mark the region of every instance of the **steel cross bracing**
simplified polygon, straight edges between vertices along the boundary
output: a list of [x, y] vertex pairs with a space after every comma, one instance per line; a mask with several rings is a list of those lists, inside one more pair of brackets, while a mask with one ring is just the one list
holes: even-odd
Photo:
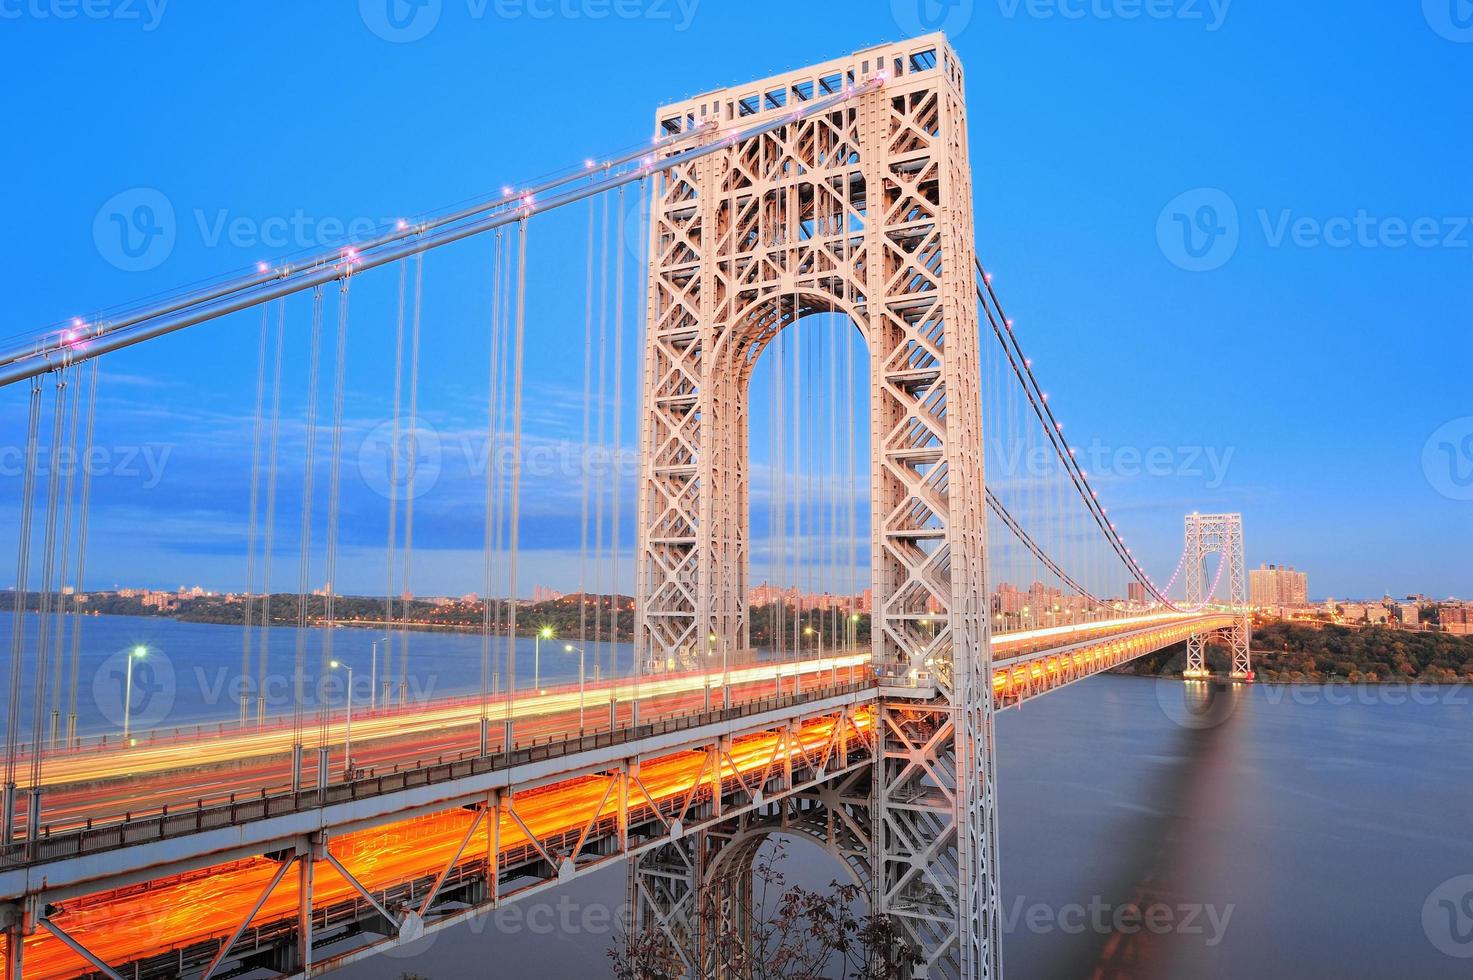
[[746, 642], [748, 567], [747, 385], [759, 355], [782, 329], [811, 312], [845, 313], [865, 338], [870, 351], [872, 552], [874, 664], [882, 675], [927, 677], [935, 696], [887, 700], [880, 710], [881, 750], [874, 774], [875, 905], [898, 921], [934, 976], [991, 977], [997, 960], [996, 816], [993, 796], [991, 660], [985, 565], [986, 500], [984, 491], [971, 197], [962, 67], [944, 37], [932, 35], [692, 99], [659, 111], [657, 130], [666, 135], [716, 119], [782, 117], [803, 99], [879, 74], [884, 88], [669, 169], [652, 182], [638, 577], [642, 606], [637, 644], [654, 664], [686, 663], [709, 635]]
[[1220, 561], [1219, 578], [1224, 570], [1230, 587], [1226, 605], [1235, 612], [1232, 625], [1224, 629], [1194, 633], [1189, 642], [1185, 677], [1194, 678], [1206, 677], [1205, 646], [1208, 636], [1215, 632], [1228, 642], [1231, 659], [1230, 676], [1236, 679], [1249, 679], [1252, 675], [1250, 649], [1252, 628], [1249, 614], [1241, 514], [1192, 514], [1187, 516], [1185, 524], [1184, 579], [1188, 606], [1198, 608], [1211, 604], [1214, 597], [1210, 595], [1206, 571], [1206, 556], [1217, 553]]

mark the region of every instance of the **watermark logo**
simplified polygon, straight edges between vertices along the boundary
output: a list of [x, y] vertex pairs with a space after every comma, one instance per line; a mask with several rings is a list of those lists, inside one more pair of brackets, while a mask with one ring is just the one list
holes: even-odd
[[1237, 206], [1226, 193], [1217, 188], [1198, 188], [1179, 195], [1167, 204], [1158, 217], [1156, 232], [1158, 245], [1167, 259], [1184, 270], [1195, 272], [1213, 271], [1225, 265], [1235, 254], [1240, 240], [1240, 226]]
[[111, 725], [121, 728], [126, 725], [132, 734], [154, 727], [167, 717], [175, 702], [177, 687], [175, 672], [170, 658], [161, 651], [144, 646], [136, 646], [117, 651], [104, 660], [93, 675], [92, 688], [94, 702], [99, 712]]
[[384, 40], [394, 43], [408, 43], [420, 40], [427, 36], [437, 25], [442, 11], [442, 0], [359, 0], [360, 17], [371, 32]]
[[104, 259], [120, 270], [131, 272], [148, 271], [161, 265], [173, 251], [177, 238], [177, 225], [173, 205], [163, 193], [153, 188], [133, 188], [116, 194], [101, 206], [95, 216], [93, 226], [94, 243]]
[[1215, 728], [1227, 722], [1235, 713], [1241, 694], [1238, 689], [1219, 682], [1202, 679], [1183, 680], [1174, 678], [1162, 677], [1155, 680], [1155, 693], [1158, 704], [1167, 718], [1180, 727], [1200, 731]]
[[1449, 420], [1433, 432], [1424, 443], [1422, 454], [1423, 471], [1430, 485], [1440, 494], [1450, 499], [1462, 501], [1473, 501], [1473, 415]]
[[[689, 30], [700, 0], [465, 0], [465, 17], [474, 22], [493, 17], [500, 20], [641, 20], [670, 22], [675, 32]], [[407, 43], [423, 39], [437, 27], [441, 19], [443, 0], [359, 0], [360, 18], [373, 34], [391, 43]]]
[[1473, 43], [1473, 0], [1423, 0], [1423, 13], [1428, 24], [1439, 36], [1456, 43]]
[[359, 476], [369, 488], [386, 499], [399, 500], [417, 499], [434, 488], [441, 474], [444, 454], [440, 437], [434, 426], [422, 419], [410, 418], [397, 423], [386, 421], [375, 426], [360, 443], [358, 455]]
[[1088, 19], [1104, 21], [1173, 20], [1188, 22], [1202, 22], [1208, 32], [1215, 32], [1222, 27], [1232, 0], [998, 0], [999, 10], [1006, 19], [1014, 19], [1020, 14], [1039, 21], [1057, 19], [1075, 21]]
[[1422, 924], [1425, 934], [1434, 947], [1449, 957], [1466, 959], [1473, 958], [1473, 873], [1449, 878], [1429, 894], [1422, 909]]
[[939, 31], [944, 32], [954, 37], [964, 31], [970, 22], [974, 12], [974, 0], [891, 0], [892, 18], [903, 34], [907, 36], [917, 36]]
[[648, 253], [648, 236], [654, 232], [654, 214], [651, 195], [642, 188], [637, 188], [626, 194], [623, 218], [623, 242], [628, 254], [628, 259], [637, 263], [644, 262]]

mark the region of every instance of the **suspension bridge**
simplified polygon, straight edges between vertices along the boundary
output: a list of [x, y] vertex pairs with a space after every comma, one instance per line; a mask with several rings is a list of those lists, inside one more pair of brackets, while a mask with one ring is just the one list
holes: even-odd
[[[627, 867], [636, 931], [666, 941], [690, 977], [715, 975], [712, 910], [750, 899], [750, 889], [707, 900], [774, 832], [803, 836], [831, 852], [896, 924], [926, 977], [1001, 976], [994, 713], [1183, 641], [1188, 679], [1208, 677], [1207, 639], [1220, 637], [1234, 680], [1252, 679], [1240, 516], [1188, 514], [1177, 569], [1159, 583], [1137, 561], [1083, 466], [975, 251], [963, 67], [942, 35], [928, 35], [661, 107], [652, 140], [444, 212], [404, 219], [330, 251], [271, 261], [144, 304], [104, 311], [23, 337], [0, 360], [0, 382], [24, 423], [9, 667], [0, 904], [6, 977], [316, 976], [619, 862]], [[220, 719], [122, 732], [89, 714], [77, 694], [89, 629], [82, 599], [104, 501], [89, 475], [38, 462], [92, 449], [111, 362], [164, 356], [181, 332], [207, 330], [252, 344], [254, 397], [240, 553], [241, 678], [266, 680], [274, 635], [291, 660], [291, 703], [273, 706], [260, 682]], [[418, 432], [426, 347], [442, 329], [486, 364], [471, 423], [492, 443], [464, 535], [480, 550], [479, 660], [460, 665], [464, 688], [434, 699], [409, 698]], [[532, 335], [572, 353], [582, 382], [581, 446], [620, 450], [627, 415], [637, 428], [638, 466], [629, 480], [582, 472], [570, 524], [578, 541], [576, 606], [578, 677], [527, 678], [524, 553], [538, 548], [526, 471]], [[365, 706], [308, 697], [353, 643], [341, 610], [350, 439], [349, 406], [371, 398], [391, 421], [390, 492], [382, 509], [384, 669]], [[460, 253], [485, 305], [474, 317], [435, 314], [434, 291], [466, 292], [467, 283], [425, 259]], [[578, 295], [554, 316], [538, 305], [538, 255], [561, 269], [558, 292]], [[350, 350], [393, 349], [392, 374], [353, 374]]]

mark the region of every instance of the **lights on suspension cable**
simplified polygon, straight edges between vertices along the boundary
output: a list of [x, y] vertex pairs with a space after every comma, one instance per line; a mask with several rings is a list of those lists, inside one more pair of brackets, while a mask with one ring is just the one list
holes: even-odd
[[264, 261], [258, 261], [256, 264], [256, 269], [259, 274], [265, 274], [269, 271], [270, 267], [268, 263]]

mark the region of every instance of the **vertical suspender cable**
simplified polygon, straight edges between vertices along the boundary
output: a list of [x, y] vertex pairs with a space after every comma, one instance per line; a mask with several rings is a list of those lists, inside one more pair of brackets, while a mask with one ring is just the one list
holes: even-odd
[[783, 328], [781, 302], [779, 298], [775, 328], [778, 332], [771, 386], [773, 406], [770, 421], [773, 434], [771, 454], [773, 477], [772, 509], [775, 532], [770, 542], [775, 570], [773, 584], [777, 586], [776, 602], [772, 606], [769, 627], [772, 656], [779, 657], [786, 639], [785, 635], [787, 602], [787, 552], [789, 541], [786, 531], [787, 518], [786, 505], [786, 460], [785, 367], [788, 335]]
[[[606, 445], [608, 349], [608, 279], [609, 275], [608, 248], [609, 215], [610, 203], [609, 194], [602, 196], [602, 211], [598, 250], [599, 272], [597, 367], [598, 372], [596, 445], [602, 448]], [[594, 577], [596, 586], [603, 577], [604, 518], [605, 488], [599, 485], [595, 498], [594, 556]], [[602, 650], [602, 619], [604, 594], [600, 588], [594, 587], [594, 623], [593, 632], [594, 656], [596, 663]]]
[[266, 714], [270, 642], [272, 585], [279, 449], [281, 395], [286, 318], [285, 302], [283, 298], [277, 301], [277, 309], [270, 420], [268, 442], [263, 562], [261, 610], [259, 630], [260, 638], [257, 659], [256, 704], [256, 725], [264, 724]]
[[596, 198], [589, 198], [588, 208], [586, 256], [583, 380], [582, 457], [579, 580], [578, 586], [579, 606], [578, 644], [581, 649], [587, 647], [588, 546], [591, 476], [589, 465], [591, 443], [592, 383], [594, 248], [594, 237]]
[[257, 542], [266, 369], [266, 358], [269, 329], [269, 304], [261, 307], [261, 320], [258, 350], [258, 366], [255, 402], [250, 476], [248, 529], [246, 547], [246, 572], [243, 602], [242, 658], [240, 675], [242, 682], [238, 724], [244, 729], [248, 718], [249, 693], [245, 686], [245, 680], [251, 676], [252, 624], [255, 584], [255, 569]]
[[493, 242], [491, 285], [492, 289], [490, 323], [488, 335], [487, 414], [487, 449], [484, 478], [484, 507], [481, 648], [480, 715], [478, 734], [478, 753], [484, 756], [489, 752], [489, 705], [491, 673], [491, 645], [493, 621], [494, 549], [496, 536], [494, 434], [498, 425], [497, 410], [497, 381], [500, 352], [501, 256], [501, 236], [499, 230]]
[[399, 262], [399, 273], [392, 406], [391, 439], [389, 451], [389, 484], [386, 551], [385, 630], [386, 638], [382, 704], [387, 707], [389, 700], [390, 675], [392, 670], [394, 648], [393, 644], [396, 552], [397, 538], [397, 518], [399, 507], [399, 463], [402, 433], [401, 422], [405, 308], [408, 262], [407, 258]]
[[[332, 410], [332, 437], [330, 457], [323, 623], [324, 630], [319, 669], [319, 688], [323, 687], [333, 662], [335, 623], [335, 598], [340, 586], [336, 575], [341, 491], [342, 434], [346, 378], [352, 262], [344, 263], [344, 273], [339, 282], [339, 294]], [[332, 710], [324, 689], [320, 699], [320, 721], [319, 744], [321, 756], [318, 778], [320, 784], [327, 782], [326, 766]], [[344, 771], [351, 772], [351, 758], [344, 758]], [[351, 686], [346, 693], [351, 703], [352, 693]]]
[[[839, 496], [837, 491], [839, 398], [837, 351], [836, 344], [833, 350], [825, 353], [824, 363], [829, 382], [828, 392], [829, 456], [825, 485], [829, 506], [829, 516], [826, 555], [826, 592], [831, 593], [827, 599], [829, 626], [829, 649], [838, 648], [837, 619], [839, 585], [837, 573], [838, 565]], [[824, 335], [826, 346], [837, 334], [837, 320], [831, 316], [828, 329]]]
[[422, 311], [423, 252], [416, 254], [416, 260], [411, 335], [411, 351], [409, 385], [409, 416], [411, 456], [408, 463], [406, 491], [404, 544], [403, 549], [403, 589], [404, 601], [401, 608], [400, 649], [400, 667], [398, 683], [398, 704], [403, 705], [406, 700], [408, 681], [409, 639], [408, 621], [413, 593], [412, 574], [413, 538], [419, 421], [417, 415], [421, 315]]
[[805, 530], [805, 472], [802, 455], [804, 443], [802, 421], [807, 408], [804, 403], [806, 390], [802, 382], [802, 373], [806, 365], [803, 349], [804, 335], [797, 330], [797, 310], [795, 297], [793, 317], [787, 330], [792, 333], [791, 396], [792, 403], [791, 420], [791, 500], [793, 517], [791, 558], [792, 564], [791, 576], [794, 592], [794, 615], [788, 639], [791, 643], [790, 658], [797, 659], [800, 649], [800, 638], [805, 609], [805, 590], [807, 565], [803, 537]]
[[29, 403], [29, 411], [18, 539], [7, 710], [7, 729], [3, 818], [3, 841], [9, 843], [14, 831], [16, 778], [19, 731], [25, 624], [28, 601], [28, 580], [42, 390], [41, 375], [32, 379]]
[[625, 276], [625, 241], [623, 216], [624, 206], [624, 189], [621, 185], [617, 192], [618, 202], [616, 210], [620, 217], [616, 231], [615, 271], [614, 391], [612, 447], [610, 455], [611, 509], [611, 609], [609, 677], [611, 681], [617, 676], [617, 649], [620, 615], [619, 559], [621, 520], [620, 510], [623, 475], [620, 464], [622, 443], [624, 294]]
[[[498, 228], [497, 238], [500, 272], [497, 323], [498, 350], [496, 364], [495, 425], [492, 432], [492, 459], [494, 463], [493, 530], [494, 534], [492, 548], [495, 562], [504, 564], [507, 531], [506, 524], [506, 495], [507, 475], [503, 467], [504, 445], [503, 429], [507, 414], [510, 382], [509, 369], [511, 270], [512, 259], [509, 238]], [[503, 635], [502, 629], [507, 620], [505, 595], [498, 595], [495, 605], [492, 626], [493, 632], [502, 645], [506, 661], [505, 677], [515, 679], [510, 665], [515, 651], [514, 638]], [[510, 711], [510, 701], [506, 700], [507, 710]]]
[[[67, 586], [70, 569], [71, 539], [73, 520], [75, 479], [78, 466], [77, 443], [81, 386], [79, 379], [81, 371], [79, 364], [70, 368], [67, 448], [66, 470], [63, 494], [65, 511], [62, 522], [62, 540], [60, 548], [61, 567], [57, 578], [58, 585], [53, 632], [54, 645], [51, 657], [53, 676], [50, 686], [49, 746], [55, 750], [59, 742], [62, 691], [65, 665]], [[74, 611], [78, 599], [76, 590], [72, 589], [72, 604]]]
[[[644, 641], [644, 595], [645, 583], [639, 578], [640, 558], [636, 555], [635, 563], [636, 575], [634, 590], [635, 606], [632, 671], [634, 679], [634, 695], [637, 702], [639, 679], [642, 669], [641, 645]], [[646, 324], [648, 309], [648, 286], [637, 291], [637, 314], [638, 358], [641, 366], [637, 376], [648, 382], [645, 365], [649, 363], [646, 347]], [[637, 262], [648, 262], [651, 231], [645, 204], [649, 199], [645, 178], [641, 177], [636, 194], [639, 202], [639, 245], [643, 250]], [[640, 420], [637, 439], [642, 438], [644, 431], [646, 384], [641, 384], [635, 417]], [[643, 503], [642, 464], [637, 464], [635, 490], [637, 503]], [[642, 545], [636, 539], [636, 550]]]
[[305, 414], [305, 440], [303, 482], [300, 522], [297, 606], [297, 624], [293, 676], [293, 792], [301, 790], [304, 723], [305, 667], [308, 620], [307, 607], [310, 583], [311, 533], [316, 433], [316, 420], [320, 367], [320, 344], [323, 309], [323, 287], [319, 285], [313, 289], [312, 319], [309, 346], [308, 392]]
[[853, 644], [857, 646], [857, 624], [855, 618], [860, 588], [857, 530], [858, 491], [855, 446], [855, 399], [859, 390], [854, 371], [854, 356], [855, 336], [852, 330], [846, 329], [844, 333], [847, 341], [845, 345], [845, 375], [846, 381], [844, 398], [847, 434], [847, 465], [849, 478], [848, 513], [849, 564], [847, 613]]
[[[81, 467], [81, 481], [80, 508], [74, 593], [79, 598], [85, 591], [85, 566], [88, 542], [91, 486], [91, 469], [87, 462], [91, 454], [95, 430], [95, 413], [100, 359], [95, 358], [91, 360], [86, 407], [86, 423], [83, 436], [83, 448], [78, 460]], [[80, 662], [81, 632], [84, 618], [74, 599], [69, 675], [67, 721], [67, 746], [75, 746], [77, 737], [77, 704]]]
[[[527, 234], [528, 224], [525, 213], [518, 224], [518, 245], [516, 303], [513, 366], [514, 377], [512, 396], [512, 450], [510, 484], [509, 552], [508, 573], [508, 632], [511, 643], [515, 644], [517, 621], [517, 605], [521, 464], [522, 412]], [[515, 688], [515, 656], [511, 656], [509, 665], [510, 673], [509, 692]]]
[[46, 727], [47, 685], [49, 676], [50, 636], [50, 605], [54, 585], [56, 536], [61, 487], [59, 462], [66, 423], [68, 372], [62, 369], [53, 375], [54, 398], [44, 526], [41, 588], [38, 604], [38, 621], [37, 664], [33, 682], [32, 735], [30, 746], [30, 801], [28, 810], [27, 831], [29, 839], [34, 840], [38, 836], [40, 824], [40, 783]]

